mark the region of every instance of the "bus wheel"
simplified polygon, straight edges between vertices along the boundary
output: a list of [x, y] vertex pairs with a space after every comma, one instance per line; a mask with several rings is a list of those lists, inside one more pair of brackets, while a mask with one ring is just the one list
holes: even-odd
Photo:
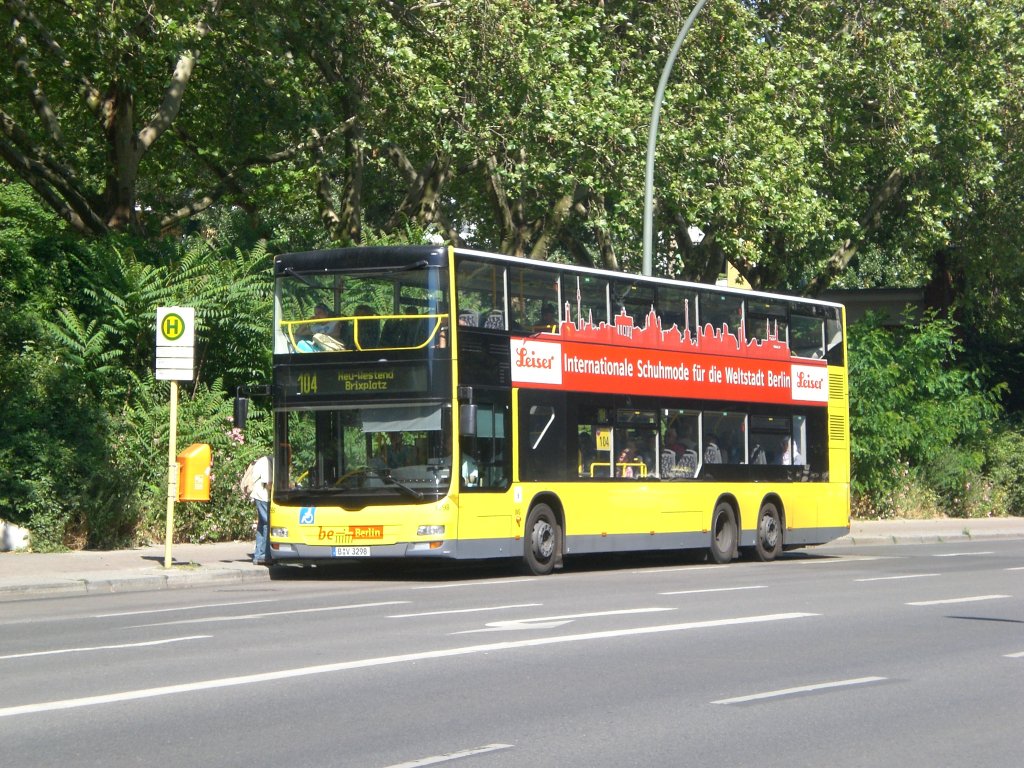
[[735, 513], [731, 505], [726, 502], [720, 502], [714, 510], [712, 521], [710, 554], [714, 562], [721, 564], [730, 563], [734, 556], [737, 542], [737, 529]]
[[536, 575], [547, 575], [553, 570], [560, 554], [562, 535], [554, 513], [547, 504], [537, 504], [530, 512], [526, 520], [524, 550], [524, 562], [527, 572]]
[[754, 553], [758, 561], [769, 562], [774, 560], [782, 550], [782, 542], [783, 534], [780, 515], [775, 504], [771, 502], [766, 502], [759, 512]]

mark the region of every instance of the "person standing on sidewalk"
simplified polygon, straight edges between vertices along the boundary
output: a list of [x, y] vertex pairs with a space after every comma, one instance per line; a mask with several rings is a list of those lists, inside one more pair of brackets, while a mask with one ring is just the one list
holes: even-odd
[[269, 519], [269, 492], [271, 481], [271, 465], [269, 456], [262, 456], [256, 461], [254, 469], [255, 473], [254, 481], [249, 499], [255, 503], [257, 518], [253, 564], [260, 565], [266, 565], [266, 553]]

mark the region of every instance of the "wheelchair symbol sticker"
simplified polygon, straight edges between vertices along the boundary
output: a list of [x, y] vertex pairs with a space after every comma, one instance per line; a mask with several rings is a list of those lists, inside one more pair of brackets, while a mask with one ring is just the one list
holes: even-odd
[[299, 517], [299, 525], [315, 525], [315, 507], [304, 507], [300, 508]]

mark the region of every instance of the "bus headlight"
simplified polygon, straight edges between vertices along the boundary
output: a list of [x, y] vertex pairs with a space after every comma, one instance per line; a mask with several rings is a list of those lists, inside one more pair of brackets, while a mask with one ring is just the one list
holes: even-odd
[[422, 525], [418, 527], [417, 534], [419, 536], [443, 536], [445, 532], [445, 525]]
[[270, 529], [270, 536], [277, 538], [288, 538], [288, 529], [275, 527]]

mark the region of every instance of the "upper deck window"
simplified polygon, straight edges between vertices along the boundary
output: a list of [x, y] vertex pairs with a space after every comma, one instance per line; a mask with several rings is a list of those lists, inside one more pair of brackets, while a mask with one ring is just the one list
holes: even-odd
[[709, 325], [716, 336], [726, 331], [737, 337], [742, 323], [743, 311], [743, 303], [742, 299], [731, 294], [717, 293], [702, 291], [699, 296], [698, 315], [699, 322], [702, 330]]
[[447, 280], [442, 269], [419, 263], [406, 268], [394, 268], [377, 271], [362, 269], [345, 272], [309, 274], [287, 272], [278, 278], [275, 308], [275, 353], [280, 354], [314, 352], [343, 352], [385, 349], [417, 349], [441, 343], [441, 332], [448, 313]]
[[464, 259], [459, 262], [456, 269], [457, 301], [456, 307], [457, 319], [460, 326], [493, 330], [507, 330], [506, 318], [508, 310], [505, 298], [505, 267], [500, 264]]
[[747, 340], [773, 341], [786, 343], [789, 337], [788, 308], [785, 302], [777, 300], [753, 298], [747, 301], [746, 316], [746, 336]]
[[558, 274], [554, 270], [512, 267], [509, 270], [509, 308], [510, 316], [509, 329], [520, 332], [555, 331], [560, 315], [559, 287]]

